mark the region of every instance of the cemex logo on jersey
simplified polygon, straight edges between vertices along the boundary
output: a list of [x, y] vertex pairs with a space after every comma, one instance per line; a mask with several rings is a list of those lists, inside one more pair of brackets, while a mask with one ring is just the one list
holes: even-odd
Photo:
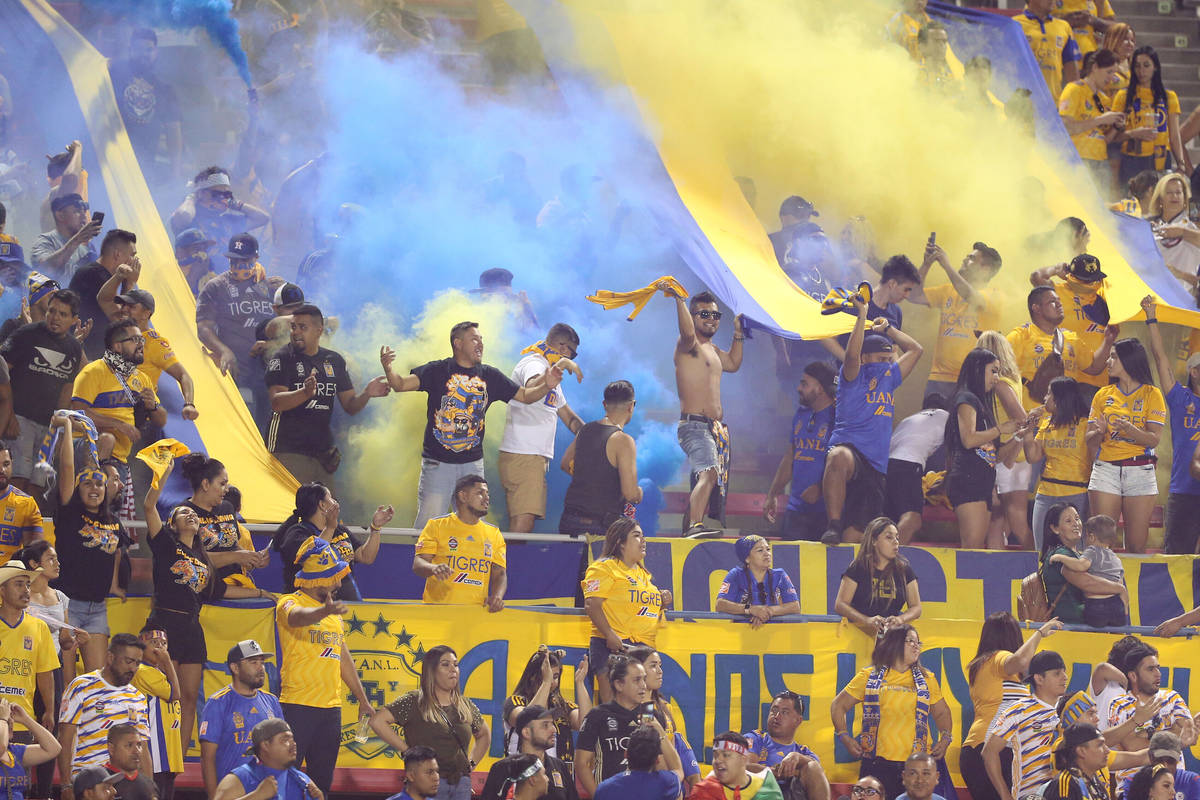
[[463, 584], [475, 586], [482, 586], [483, 584], [481, 580], [469, 576], [468, 573], [463, 572], [456, 576], [453, 582], [459, 584]]

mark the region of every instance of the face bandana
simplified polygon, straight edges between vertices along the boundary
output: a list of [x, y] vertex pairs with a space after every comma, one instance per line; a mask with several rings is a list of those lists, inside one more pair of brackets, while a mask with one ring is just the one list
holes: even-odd
[[[231, 261], [228, 272], [232, 278], [236, 281], [242, 282], [252, 280], [256, 282], [265, 278], [265, 270], [259, 263], [255, 262], [253, 266], [245, 267], [241, 267], [235, 266], [235, 262]], [[244, 264], [250, 262], [240, 262]]]

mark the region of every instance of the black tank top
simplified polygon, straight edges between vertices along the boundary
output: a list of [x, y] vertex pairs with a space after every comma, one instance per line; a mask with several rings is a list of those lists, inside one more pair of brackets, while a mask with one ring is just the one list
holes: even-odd
[[564, 504], [566, 508], [589, 516], [606, 517], [622, 514], [624, 505], [618, 469], [610, 464], [606, 452], [606, 446], [610, 437], [620, 430], [617, 426], [596, 421], [585, 424], [576, 436], [573, 479], [567, 490]]

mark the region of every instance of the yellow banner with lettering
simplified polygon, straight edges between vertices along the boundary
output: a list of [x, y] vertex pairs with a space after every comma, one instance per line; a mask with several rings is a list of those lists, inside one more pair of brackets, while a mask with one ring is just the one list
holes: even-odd
[[[664, 691], [671, 697], [677, 723], [702, 763], [710, 763], [712, 736], [726, 730], [747, 731], [761, 727], [771, 696], [787, 687], [804, 697], [807, 718], [796, 738], [819, 755], [832, 781], [853, 781], [858, 767], [834, 740], [829, 711], [834, 696], [869, 659], [872, 640], [857, 629], [837, 622], [817, 621], [771, 624], [753, 631], [745, 623], [713, 618], [673, 618], [661, 629], [657, 644], [664, 661]], [[347, 642], [368, 695], [378, 707], [417, 687], [422, 655], [434, 645], [449, 644], [458, 653], [466, 695], [479, 706], [492, 731], [491, 757], [501, 754], [502, 708], [533, 651], [542, 643], [568, 651], [562, 681], [565, 688], [573, 685], [573, 669], [586, 650], [589, 629], [586, 617], [574, 610], [507, 609], [497, 615], [475, 608], [399, 603], [354, 603], [344, 618]], [[948, 764], [957, 782], [957, 749], [973, 717], [965, 671], [978, 646], [978, 622], [921, 619], [916, 626], [924, 642], [923, 664], [936, 674], [953, 713], [955, 746], [949, 751]], [[223, 656], [239, 639], [255, 638], [267, 649], [278, 654], [272, 608], [252, 601], [247, 606], [205, 606], [203, 614], [209, 657], [203, 688], [204, 698], [229, 682]], [[1117, 635], [1061, 631], [1046, 640], [1045, 648], [1061, 652], [1070, 670], [1070, 692], [1087, 686], [1093, 666], [1103, 660]], [[343, 708], [342, 746], [338, 767], [399, 769], [402, 762], [379, 740], [353, 741], [358, 710], [348, 698]], [[1164, 671], [1163, 686], [1174, 688], [1188, 701], [1193, 645], [1188, 639], [1154, 639]], [[149, 607], [145, 600], [113, 601], [109, 606], [112, 630], [139, 631]], [[277, 686], [278, 672], [271, 666], [272, 686]], [[1189, 768], [1195, 768], [1194, 752], [1188, 751]]]

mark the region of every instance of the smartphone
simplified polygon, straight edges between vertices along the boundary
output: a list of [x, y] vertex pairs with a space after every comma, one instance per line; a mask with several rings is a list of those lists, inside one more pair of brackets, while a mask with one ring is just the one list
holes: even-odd
[[655, 708], [653, 702], [647, 702], [640, 707], [639, 712], [639, 723], [643, 725], [650, 725], [655, 719]]
[[102, 224], [105, 217], [105, 212], [101, 211], [92, 212], [91, 219], [92, 224]]
[[936, 232], [931, 232], [928, 241], [928, 246], [932, 246], [936, 244]]

